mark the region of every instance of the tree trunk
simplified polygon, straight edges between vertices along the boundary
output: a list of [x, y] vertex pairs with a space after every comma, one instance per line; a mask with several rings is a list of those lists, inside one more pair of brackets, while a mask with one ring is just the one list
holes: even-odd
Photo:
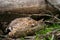
[[44, 0], [0, 0], [0, 12], [6, 12], [4, 11], [13, 12], [26, 13], [40, 13], [41, 11], [41, 10], [45, 9], [45, 5], [46, 7], [45, 2]]

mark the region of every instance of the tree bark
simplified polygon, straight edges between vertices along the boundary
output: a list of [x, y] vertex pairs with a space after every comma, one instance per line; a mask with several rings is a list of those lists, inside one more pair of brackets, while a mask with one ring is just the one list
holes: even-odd
[[41, 12], [41, 10], [45, 9], [45, 5], [46, 7], [45, 2], [44, 0], [0, 0], [0, 12], [6, 12], [4, 11], [13, 12], [26, 13], [37, 13]]

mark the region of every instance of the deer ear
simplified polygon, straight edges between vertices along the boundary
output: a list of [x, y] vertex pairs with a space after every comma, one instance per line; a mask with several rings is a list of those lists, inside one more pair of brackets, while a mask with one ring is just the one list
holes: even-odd
[[44, 19], [42, 19], [38, 21], [39, 23], [43, 22]]
[[38, 21], [39, 25], [43, 25], [41, 24], [46, 25], [44, 21], [43, 20], [45, 19], [42, 19]]

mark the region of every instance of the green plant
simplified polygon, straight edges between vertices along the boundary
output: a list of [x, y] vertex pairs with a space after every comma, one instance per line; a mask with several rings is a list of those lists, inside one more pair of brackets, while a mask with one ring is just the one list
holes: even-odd
[[[43, 29], [38, 31], [39, 32], [34, 33], [36, 34], [36, 40], [39, 40], [38, 34], [41, 35], [41, 34], [44, 35], [54, 30], [59, 29], [60, 29], [60, 24], [51, 24], [53, 25], [49, 25]], [[54, 39], [54, 35], [50, 35], [48, 38], [49, 40], [53, 40]], [[45, 38], [42, 40], [47, 40]]]

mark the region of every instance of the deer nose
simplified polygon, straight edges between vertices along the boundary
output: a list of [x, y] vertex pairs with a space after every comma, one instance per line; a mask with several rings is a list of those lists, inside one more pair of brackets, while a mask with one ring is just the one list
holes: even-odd
[[8, 34], [10, 31], [11, 33], [10, 29], [7, 29], [4, 31], [4, 35]]

